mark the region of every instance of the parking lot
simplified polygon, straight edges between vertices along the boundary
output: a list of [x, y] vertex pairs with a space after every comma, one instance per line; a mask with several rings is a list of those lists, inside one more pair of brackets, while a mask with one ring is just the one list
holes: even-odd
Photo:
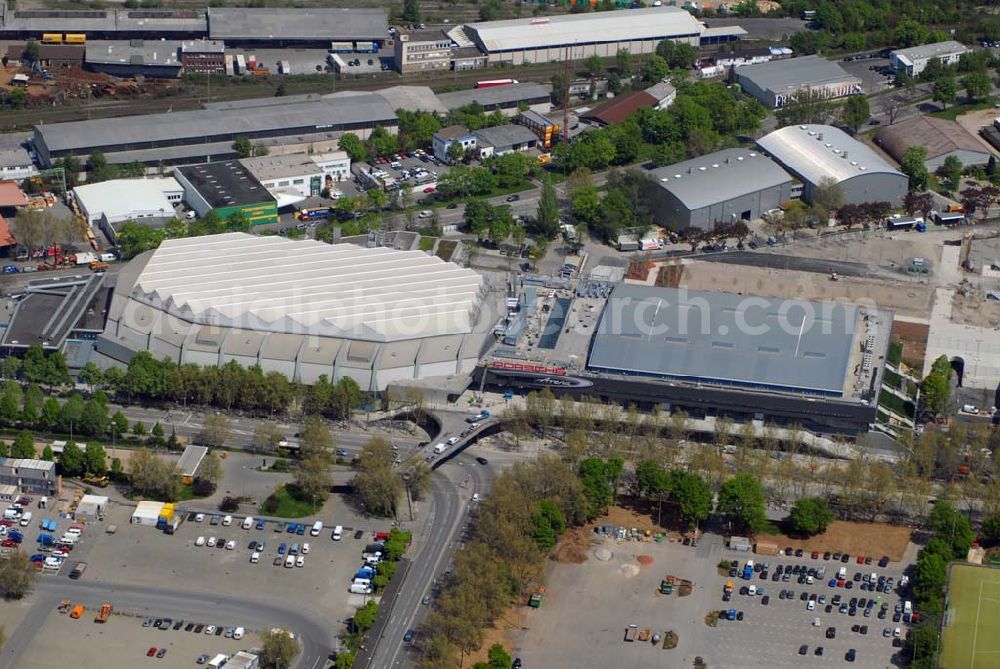
[[[195, 666], [197, 658], [202, 655], [213, 657], [219, 653], [230, 655], [259, 645], [259, 636], [249, 633], [240, 640], [227, 638], [224, 633], [219, 635], [194, 632], [196, 628], [186, 631], [187, 622], [175, 631], [172, 624], [161, 629], [143, 625], [143, 618], [125, 614], [114, 614], [103, 624], [94, 623], [96, 611], [89, 608], [78, 620], [54, 610], [47, 618], [30, 649], [19, 658], [17, 666], [26, 669], [49, 669], [56, 666], [103, 667], [157, 667], [161, 669]], [[163, 657], [156, 657], [156, 652], [165, 649]], [[156, 649], [152, 657], [148, 655], [150, 648]]]
[[[434, 189], [438, 178], [446, 173], [450, 168], [427, 152], [421, 151], [408, 154], [397, 154], [398, 160], [394, 157], [381, 159], [381, 161], [360, 164], [358, 169], [365, 173], [376, 172], [380, 171], [392, 178], [401, 181], [403, 185], [414, 189], [414, 194], [416, 198], [424, 197], [424, 189]], [[363, 190], [365, 186], [363, 182], [360, 186]]]
[[[241, 528], [243, 516], [235, 517], [231, 525], [212, 525], [212, 514], [207, 514], [202, 522], [184, 521], [171, 536], [152, 527], [130, 524], [131, 507], [112, 506], [101, 526], [86, 531], [80, 546], [74, 551], [68, 564], [69, 568], [81, 559], [89, 565], [81, 580], [134, 584], [155, 583], [162, 587], [174, 584], [178, 589], [222, 593], [237, 592], [246, 587], [253, 598], [300, 605], [335, 626], [365, 602], [364, 596], [348, 593], [353, 575], [362, 563], [362, 548], [376, 529], [385, 531], [388, 527], [361, 527], [354, 516], [336, 498], [327, 504], [338, 509], [336, 515], [345, 529], [340, 542], [331, 539], [335, 523], [327, 522], [318, 537], [309, 535], [314, 518], [297, 521], [305, 525], [303, 534], [289, 534], [286, 527], [276, 533], [278, 523], [268, 520], [263, 530]], [[258, 562], [252, 564], [250, 542], [264, 542]], [[293, 565], [285, 566], [292, 544], [299, 544]], [[118, 526], [114, 535], [103, 532], [110, 523]], [[353, 538], [360, 527], [362, 538]], [[225, 547], [232, 540], [232, 549]], [[280, 557], [280, 566], [274, 563]]]
[[[797, 573], [787, 581], [760, 580], [745, 581], [720, 574], [717, 565], [721, 559], [753, 559], [761, 557], [725, 549], [721, 536], [706, 534], [695, 548], [675, 542], [624, 542], [593, 536], [586, 563], [554, 566], [549, 574], [543, 607], [530, 610], [515, 649], [527, 666], [625, 666], [636, 668], [690, 665], [699, 656], [711, 667], [843, 666], [848, 650], [856, 649], [856, 667], [889, 667], [894, 652], [893, 639], [883, 637], [883, 628], [900, 627], [905, 636], [905, 624], [891, 621], [899, 595], [862, 591], [853, 580], [854, 572], [864, 570], [899, 580], [904, 565], [890, 562], [888, 568], [851, 564], [804, 558], [764, 557], [776, 571], [778, 565], [826, 566], [827, 574], [845, 566], [852, 588], [829, 588], [827, 578], [799, 585]], [[864, 607], [857, 607], [853, 616], [826, 607], [838, 593], [848, 604], [851, 597], [880, 597], [889, 604], [885, 620], [877, 618], [881, 602], [873, 606], [870, 617], [864, 617]], [[629, 625], [661, 634], [669, 630], [678, 634], [678, 647], [669, 651], [651, 643], [623, 641]], [[668, 574], [695, 582], [691, 596], [659, 594], [660, 581]], [[714, 627], [705, 621], [712, 612], [732, 608], [742, 613], [742, 620], [713, 620]], [[764, 585], [769, 602], [764, 606], [762, 596], [739, 595], [740, 586]], [[728, 602], [723, 601], [724, 586], [732, 579], [737, 589]], [[852, 625], [868, 625], [867, 635], [851, 631]], [[792, 599], [778, 598], [781, 589], [794, 591]], [[815, 610], [808, 610], [808, 595], [816, 595]], [[595, 557], [601, 547], [611, 554], [606, 560]], [[835, 638], [826, 639], [827, 627], [836, 627]], [[817, 645], [824, 648], [822, 657], [814, 655]], [[807, 658], [799, 655], [800, 646], [806, 645]], [[818, 604], [819, 595], [825, 595], [827, 604]]]
[[[902, 621], [903, 613], [894, 621], [896, 604], [902, 605], [903, 598], [896, 592], [889, 594], [868, 589], [864, 577], [873, 573], [884, 578], [892, 577], [897, 585], [903, 575], [900, 563], [890, 563], [884, 568], [879, 567], [876, 558], [871, 565], [858, 564], [855, 556], [850, 556], [847, 562], [829, 560], [807, 553], [800, 557], [742, 555], [738, 558], [742, 567], [749, 559], [770, 569], [754, 572], [751, 579], [717, 577], [716, 603], [719, 609], [741, 613], [743, 620], [718, 620], [716, 631], [722, 640], [710, 655], [720, 666], [739, 666], [750, 653], [764, 666], [800, 666], [806, 656], [811, 666], [826, 662], [838, 665], [848, 660], [847, 655], [853, 649], [855, 654], [854, 661], [860, 666], [888, 666], [896, 649], [893, 644], [895, 628], [899, 628], [900, 637], [905, 636], [906, 624]], [[723, 601], [725, 584], [734, 581], [734, 592], [730, 601]], [[764, 586], [766, 594], [752, 596], [744, 593]], [[846, 572], [846, 578], [840, 581], [834, 580], [841, 568]], [[783, 573], [773, 580], [780, 566], [782, 572], [793, 568], [797, 573]], [[811, 577], [805, 572], [811, 568], [823, 575]]]

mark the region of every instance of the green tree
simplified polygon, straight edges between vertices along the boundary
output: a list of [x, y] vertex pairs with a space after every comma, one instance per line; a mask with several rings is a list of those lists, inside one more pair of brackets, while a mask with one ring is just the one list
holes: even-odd
[[967, 98], [969, 103], [974, 103], [984, 101], [990, 98], [993, 84], [988, 74], [984, 71], [980, 70], [976, 70], [966, 75], [962, 80], [962, 85], [966, 92]]
[[120, 437], [122, 435], [128, 430], [128, 418], [120, 411], [116, 411], [114, 415], [111, 418], [111, 430], [115, 435]]
[[73, 441], [67, 441], [59, 458], [59, 462], [63, 476], [74, 477], [81, 476], [85, 473], [87, 461], [84, 451]]
[[929, 174], [925, 164], [927, 157], [927, 151], [925, 147], [921, 146], [910, 146], [904, 152], [901, 164], [901, 170], [908, 176], [909, 182], [909, 189], [911, 192], [924, 191], [927, 187]]
[[961, 160], [956, 155], [947, 155], [938, 172], [940, 176], [944, 177], [948, 181], [949, 189], [954, 192], [958, 190], [961, 186], [961, 182], [963, 167]]
[[452, 163], [459, 163], [464, 159], [466, 152], [464, 145], [458, 141], [453, 141], [448, 144], [446, 151], [447, 158]]
[[118, 231], [116, 240], [123, 260], [129, 259], [143, 252], [157, 248], [164, 238], [164, 231], [130, 221], [126, 221]]
[[542, 190], [538, 205], [535, 224], [537, 233], [546, 239], [552, 240], [559, 234], [560, 216], [559, 204], [554, 186], [549, 179], [544, 179]]
[[510, 669], [512, 663], [512, 659], [510, 655], [501, 644], [493, 644], [488, 651], [489, 669]]
[[921, 383], [921, 399], [927, 410], [936, 415], [946, 414], [950, 408], [951, 390], [950, 376], [952, 371], [947, 356], [940, 356], [935, 362], [930, 372]]
[[39, 421], [40, 426], [44, 429], [50, 429], [56, 426], [60, 413], [60, 406], [58, 402], [55, 398], [50, 396], [45, 401], [40, 412]]
[[698, 53], [697, 49], [689, 44], [681, 42], [675, 42], [671, 40], [663, 40], [657, 46], [656, 51], [656, 55], [664, 59], [670, 69], [686, 69], [693, 66], [698, 57]]
[[77, 425], [77, 429], [84, 434], [95, 436], [103, 435], [106, 431], [110, 420], [107, 413], [107, 406], [92, 399], [84, 402], [82, 411]]
[[399, 498], [403, 490], [401, 480], [392, 467], [395, 457], [388, 443], [383, 438], [372, 438], [363, 446], [358, 458], [357, 473], [354, 478], [354, 490], [367, 512], [377, 516], [388, 517], [395, 514]]
[[244, 136], [239, 136], [234, 140], [232, 147], [241, 158], [245, 158], [252, 157], [254, 152], [253, 145], [250, 139]]
[[794, 532], [801, 535], [810, 536], [824, 532], [829, 523], [833, 520], [833, 514], [830, 510], [827, 502], [824, 498], [813, 497], [799, 499], [794, 504], [788, 517], [790, 525]]
[[854, 135], [870, 119], [870, 108], [868, 100], [864, 95], [851, 95], [846, 100], [843, 107], [842, 118], [845, 124], [852, 129]]
[[40, 458], [44, 461], [51, 462], [55, 460], [54, 452], [50, 445], [46, 445], [43, 449], [43, 451]]
[[367, 148], [362, 140], [356, 135], [352, 133], [345, 133], [338, 139], [338, 148], [346, 152], [353, 162], [362, 162], [368, 160], [368, 153]]
[[0, 594], [6, 599], [21, 599], [31, 588], [39, 572], [29, 558], [28, 552], [15, 550], [0, 560]]
[[157, 456], [147, 448], [143, 447], [131, 453], [129, 461], [129, 468], [130, 482], [132, 489], [137, 495], [146, 496], [164, 501], [176, 500], [179, 481], [179, 473], [175, 465]]
[[584, 493], [588, 501], [586, 515], [587, 519], [591, 520], [604, 513], [612, 500], [613, 495], [612, 480], [607, 462], [598, 458], [587, 458], [580, 461], [578, 468], [578, 475], [583, 486]]
[[932, 98], [933, 100], [940, 103], [945, 110], [949, 105], [954, 103], [958, 92], [958, 87], [953, 77], [949, 74], [938, 79], [933, 83]]
[[11, 446], [10, 453], [10, 457], [24, 459], [32, 459], [36, 457], [35, 440], [33, 433], [27, 430], [21, 430], [16, 436]]
[[584, 59], [584, 66], [586, 70], [591, 77], [597, 77], [603, 70], [603, 63], [601, 57], [595, 54], [594, 54]]
[[667, 61], [660, 56], [653, 54], [647, 60], [642, 73], [643, 80], [648, 83], [656, 83], [666, 78], [670, 71], [670, 67]]
[[29, 40], [26, 44], [24, 52], [24, 58], [30, 63], [34, 63], [38, 61], [40, 52], [38, 43], [34, 40]]
[[299, 651], [299, 644], [287, 631], [275, 628], [261, 631], [262, 657], [261, 655], [262, 666], [266, 669], [287, 669], [292, 666], [292, 661]]
[[560, 507], [550, 500], [541, 500], [536, 505], [536, 509], [531, 518], [533, 529], [532, 536], [538, 546], [539, 550], [544, 554], [552, 549], [566, 528], [566, 518]]
[[374, 601], [368, 601], [365, 605], [357, 609], [354, 616], [354, 622], [356, 627], [362, 634], [372, 628], [378, 616], [379, 610], [379, 604]]
[[101, 385], [103, 378], [103, 373], [93, 362], [89, 362], [79, 371], [78, 378], [79, 382], [89, 385], [93, 391], [94, 386]]
[[672, 498], [679, 510], [681, 517], [690, 527], [707, 519], [711, 513], [712, 501], [712, 489], [708, 482], [696, 474], [676, 469], [670, 472], [670, 489]]
[[214, 487], [222, 479], [223, 475], [221, 461], [217, 453], [211, 449], [202, 460], [197, 472], [197, 476], [212, 483]]
[[934, 532], [936, 536], [948, 542], [952, 549], [952, 559], [964, 560], [973, 542], [975, 535], [967, 517], [959, 512], [949, 503], [945, 501], [938, 501], [928, 518], [927, 523], [928, 528]]
[[984, 519], [982, 523], [981, 536], [985, 546], [995, 546], [1000, 545], [1000, 515], [993, 515]]
[[84, 454], [87, 473], [97, 476], [103, 476], [107, 471], [107, 462], [105, 449], [100, 443], [92, 442], [88, 442], [86, 450]]
[[[141, 437], [147, 435], [147, 430], [145, 424], [141, 421], [136, 421], [132, 428], [132, 433], [137, 436]], [[120, 427], [120, 423], [116, 428], [118, 432], [117, 428]], [[112, 417], [112, 421], [114, 422], [114, 417]], [[126, 423], [127, 425], [127, 418]]]
[[155, 437], [161, 438], [165, 435], [164, 430], [159, 420], [154, 425], [151, 430], [151, 434]]
[[740, 473], [723, 484], [718, 494], [718, 511], [739, 528], [753, 533], [763, 528], [766, 524], [764, 492], [759, 480], [755, 477], [746, 473]]
[[622, 48], [617, 51], [615, 58], [616, 68], [619, 74], [623, 77], [629, 76], [631, 74], [632, 66], [632, 55], [629, 49]]
[[421, 12], [419, 2], [419, 0], [404, 0], [402, 10], [400, 14], [400, 19], [408, 23], [421, 23]]

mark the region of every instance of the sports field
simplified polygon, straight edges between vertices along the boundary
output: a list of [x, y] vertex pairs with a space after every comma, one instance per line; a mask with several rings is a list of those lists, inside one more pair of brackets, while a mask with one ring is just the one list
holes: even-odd
[[951, 568], [940, 661], [940, 666], [946, 669], [1000, 669], [1000, 616], [995, 615], [1000, 603], [1000, 569], [962, 565]]

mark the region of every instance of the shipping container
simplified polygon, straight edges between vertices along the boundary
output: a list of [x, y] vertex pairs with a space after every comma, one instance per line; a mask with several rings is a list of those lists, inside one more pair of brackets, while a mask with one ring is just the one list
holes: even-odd
[[329, 50], [330, 53], [350, 53], [354, 51], [354, 42], [331, 42]]
[[286, 75], [291, 75], [291, 70], [290, 63], [288, 60], [279, 61], [279, 73]]
[[961, 212], [936, 212], [934, 215], [935, 222], [941, 225], [955, 225], [964, 223], [965, 219], [965, 214]]
[[237, 54], [234, 71], [235, 74], [240, 75], [246, 74], [247, 70], [247, 65], [245, 57], [243, 54]]
[[257, 66], [257, 62], [256, 57], [253, 53], [247, 57], [247, 69], [251, 71], [255, 70]]
[[373, 42], [355, 42], [355, 52], [362, 53], [373, 53], [377, 51], [378, 47], [377, 43]]
[[777, 544], [766, 542], [757, 542], [755, 545], [755, 553], [762, 555], [777, 555], [779, 550]]
[[63, 44], [63, 34], [59, 33], [43, 33], [42, 40], [42, 44]]
[[226, 75], [231, 76], [234, 74], [234, 56], [226, 54], [225, 57], [225, 71]]

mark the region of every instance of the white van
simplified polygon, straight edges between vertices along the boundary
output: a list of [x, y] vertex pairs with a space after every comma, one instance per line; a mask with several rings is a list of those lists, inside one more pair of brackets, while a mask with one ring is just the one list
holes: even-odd
[[245, 633], [245, 629], [242, 627], [237, 627], [234, 631], [233, 635], [233, 639], [238, 640], [242, 639]]
[[904, 614], [912, 614], [912, 605], [911, 601], [905, 601], [903, 606], [903, 610]]
[[100, 258], [101, 262], [112, 262], [117, 260], [117, 256], [114, 253], [107, 252], [101, 253]]
[[247, 530], [251, 529], [254, 523], [254, 519], [248, 516], [244, 520], [242, 524], [242, 529]]
[[353, 584], [358, 585], [362, 585], [367, 587], [371, 587], [371, 579], [363, 578], [356, 578], [353, 580]]
[[232, 524], [233, 519], [231, 515], [226, 515], [222, 520], [221, 524], [224, 526], [228, 526]]
[[32, 512], [28, 511], [23, 513], [19, 521], [19, 525], [27, 527], [29, 525], [32, 519]]
[[323, 522], [317, 520], [313, 525], [310, 531], [311, 536], [318, 537], [323, 528]]
[[439, 443], [434, 447], [433, 451], [435, 454], [439, 454], [443, 452], [447, 446], [443, 443]]
[[334, 541], [340, 541], [342, 537], [343, 527], [338, 525], [333, 529], [332, 537]]
[[355, 594], [371, 594], [372, 590], [371, 586], [357, 583], [353, 583], [350, 587], [349, 592]]
[[210, 669], [220, 669], [227, 663], [230, 658], [230, 656], [223, 654], [218, 654], [208, 662], [206, 666]]

